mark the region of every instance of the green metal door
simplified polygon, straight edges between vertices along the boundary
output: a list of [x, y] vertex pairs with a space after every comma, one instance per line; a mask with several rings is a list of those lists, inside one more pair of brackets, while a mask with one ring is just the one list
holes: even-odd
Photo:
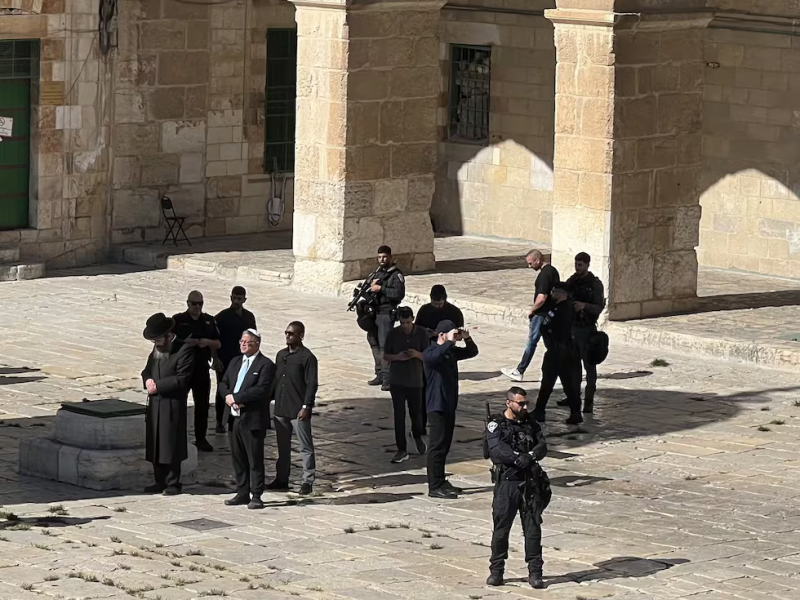
[[30, 117], [31, 113], [30, 96], [30, 78], [0, 79], [0, 117], [13, 119], [12, 137], [4, 137], [0, 143], [0, 230], [7, 230], [25, 228], [29, 223], [30, 136]]
[[29, 227], [29, 196], [31, 132], [31, 81], [38, 79], [39, 73], [39, 40], [0, 40], [0, 117], [13, 119], [12, 137], [4, 137], [0, 143], [0, 230], [9, 230]]

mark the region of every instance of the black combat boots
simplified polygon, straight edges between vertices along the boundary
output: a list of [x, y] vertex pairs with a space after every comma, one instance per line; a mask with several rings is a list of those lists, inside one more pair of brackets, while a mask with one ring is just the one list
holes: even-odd
[[486, 581], [486, 584], [490, 586], [499, 586], [503, 585], [504, 581], [503, 576], [503, 571], [491, 571], [489, 576]]
[[530, 572], [528, 581], [531, 587], [535, 589], [544, 589], [544, 584], [541, 572]]

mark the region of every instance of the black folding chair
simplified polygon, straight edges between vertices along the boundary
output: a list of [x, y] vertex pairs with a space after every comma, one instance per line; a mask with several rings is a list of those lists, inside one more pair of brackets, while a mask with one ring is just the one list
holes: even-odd
[[[177, 217], [171, 199], [165, 195], [161, 199], [161, 207], [163, 216], [168, 229], [167, 233], [162, 243], [163, 246], [170, 238], [177, 247], [179, 240], [180, 235], [191, 247], [191, 243], [183, 228], [185, 217]], [[171, 211], [171, 216], [167, 213]]]

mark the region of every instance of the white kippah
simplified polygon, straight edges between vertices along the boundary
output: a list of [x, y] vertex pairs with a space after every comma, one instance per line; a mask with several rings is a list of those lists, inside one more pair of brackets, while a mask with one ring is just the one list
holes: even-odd
[[260, 340], [261, 339], [261, 335], [257, 330], [250, 328], [243, 333], [246, 333]]

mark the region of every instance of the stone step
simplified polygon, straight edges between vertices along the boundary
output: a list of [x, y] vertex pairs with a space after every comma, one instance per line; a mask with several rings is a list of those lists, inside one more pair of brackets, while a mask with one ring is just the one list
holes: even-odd
[[46, 269], [44, 263], [20, 263], [15, 260], [10, 262], [0, 262], [0, 281], [17, 281], [41, 278], [45, 276]]

